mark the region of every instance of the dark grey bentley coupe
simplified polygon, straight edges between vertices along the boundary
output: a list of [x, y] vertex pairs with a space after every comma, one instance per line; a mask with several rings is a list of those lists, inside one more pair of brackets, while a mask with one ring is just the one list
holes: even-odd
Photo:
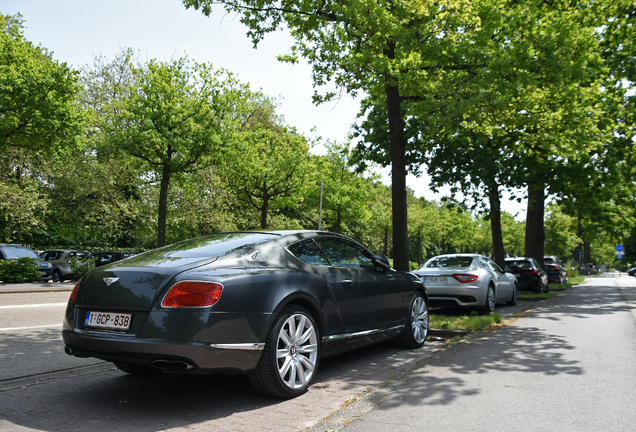
[[320, 358], [391, 338], [405, 348], [417, 348], [424, 344], [428, 329], [428, 300], [426, 290], [419, 278], [410, 273], [392, 270], [384, 256], [372, 254], [366, 247], [344, 236], [321, 231], [272, 231], [223, 233], [183, 241], [92, 270], [77, 283], [70, 297], [63, 324], [63, 338], [66, 352], [77, 357], [94, 357], [112, 362], [122, 371], [133, 374], [152, 374], [166, 370], [193, 373], [247, 373], [253, 386], [262, 393], [282, 397], [293, 397], [305, 391], [316, 374]]

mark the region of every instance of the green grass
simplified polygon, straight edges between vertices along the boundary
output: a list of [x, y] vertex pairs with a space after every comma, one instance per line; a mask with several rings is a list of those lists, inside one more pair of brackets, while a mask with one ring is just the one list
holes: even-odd
[[520, 298], [552, 298], [556, 297], [556, 294], [550, 293], [519, 293], [518, 296]]
[[487, 315], [478, 315], [477, 312], [472, 312], [470, 316], [464, 315], [460, 316], [444, 315], [437, 315], [433, 314], [429, 316], [429, 327], [436, 329], [461, 330], [479, 330], [495, 323], [500, 323], [503, 319], [501, 315], [495, 313]]

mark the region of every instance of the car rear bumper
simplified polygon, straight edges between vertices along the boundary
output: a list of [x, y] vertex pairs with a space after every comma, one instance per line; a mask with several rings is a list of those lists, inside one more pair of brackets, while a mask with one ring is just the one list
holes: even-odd
[[[153, 340], [141, 340], [137, 338], [126, 340], [122, 338], [82, 334], [69, 330], [63, 330], [62, 334], [67, 354], [84, 358], [96, 358], [113, 362], [133, 363], [164, 370], [187, 371], [195, 373], [231, 373], [242, 374], [255, 368], [261, 356], [263, 347], [259, 344], [228, 344], [221, 346], [203, 343], [174, 344], [161, 342]], [[182, 367], [183, 364], [191, 365], [191, 368]], [[171, 364], [175, 367], [165, 366]]]

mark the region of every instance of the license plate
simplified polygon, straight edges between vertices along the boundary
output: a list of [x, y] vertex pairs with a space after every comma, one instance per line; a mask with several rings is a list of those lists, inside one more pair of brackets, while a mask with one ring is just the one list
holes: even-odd
[[424, 277], [422, 282], [437, 283], [447, 283], [447, 277]]
[[520, 274], [516, 273], [512, 274], [516, 277], [520, 277]]
[[87, 313], [84, 325], [88, 327], [104, 328], [108, 329], [125, 330], [129, 329], [131, 320], [132, 314], [124, 314], [105, 312], [99, 312], [89, 311]]

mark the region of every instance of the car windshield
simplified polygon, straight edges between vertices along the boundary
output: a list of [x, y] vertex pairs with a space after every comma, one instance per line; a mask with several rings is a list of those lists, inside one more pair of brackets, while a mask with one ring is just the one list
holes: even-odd
[[555, 260], [551, 258], [544, 258], [544, 263], [551, 264], [555, 263]]
[[32, 250], [28, 248], [22, 247], [4, 247], [3, 250], [8, 259], [16, 259], [20, 258], [25, 257], [36, 259], [40, 259], [40, 257]]
[[423, 266], [427, 268], [454, 267], [452, 268], [462, 267], [464, 268], [471, 267], [473, 261], [473, 257], [467, 256], [441, 256], [430, 259], [427, 263]]

